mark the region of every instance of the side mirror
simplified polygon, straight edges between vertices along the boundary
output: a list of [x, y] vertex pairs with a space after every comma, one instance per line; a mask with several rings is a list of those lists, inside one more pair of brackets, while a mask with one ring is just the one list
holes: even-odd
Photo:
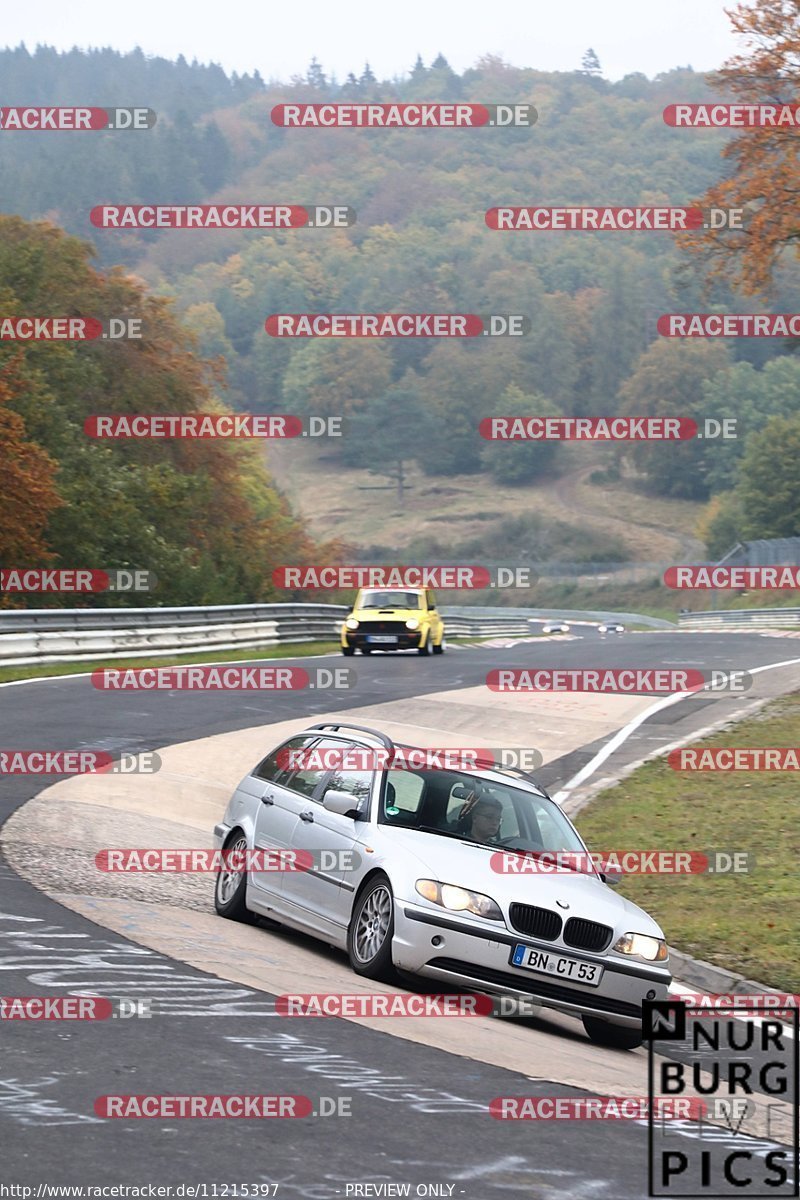
[[624, 877], [621, 873], [607, 872], [599, 872], [600, 880], [610, 886], [618, 886], [622, 881]]
[[360, 801], [351, 793], [330, 788], [325, 791], [322, 801], [322, 805], [326, 810], [355, 820], [362, 816]]

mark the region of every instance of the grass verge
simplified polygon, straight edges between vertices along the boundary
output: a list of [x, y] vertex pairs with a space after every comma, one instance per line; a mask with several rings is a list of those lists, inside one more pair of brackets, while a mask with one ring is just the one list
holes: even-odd
[[259, 648], [232, 650], [217, 649], [212, 651], [175, 656], [167, 656], [128, 658], [112, 656], [105, 660], [99, 659], [87, 662], [63, 662], [25, 666], [0, 668], [0, 682], [84, 673], [106, 668], [139, 668], [144, 667], [190, 665], [214, 662], [233, 662], [304, 657], [329, 653], [339, 649], [338, 642], [315, 642]]
[[[645, 765], [619, 784], [601, 793], [575, 820], [591, 849], [745, 850], [750, 854], [750, 873], [745, 875], [627, 876], [620, 886], [621, 893], [650, 912], [665, 930], [668, 942], [689, 954], [781, 990], [800, 993], [800, 870], [800, 824], [797, 819], [797, 781], [792, 772], [677, 772], [662, 759]], [[793, 747], [800, 745], [800, 692], [769, 703], [759, 714], [696, 744], [700, 746]]]

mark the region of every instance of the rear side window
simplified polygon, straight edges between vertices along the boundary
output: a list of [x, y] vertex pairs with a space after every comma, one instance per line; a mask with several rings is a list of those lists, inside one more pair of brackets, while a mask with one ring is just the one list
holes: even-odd
[[347, 750], [348, 744], [340, 739], [322, 738], [317, 740], [311, 751], [312, 762], [293, 771], [284, 779], [280, 781], [283, 786], [294, 792], [312, 799], [318, 791], [321, 783], [332, 772], [325, 751], [331, 751], [338, 755]]
[[266, 781], [280, 784], [285, 782], [296, 768], [291, 764], [291, 751], [311, 746], [318, 739], [318, 735], [311, 736], [303, 735], [291, 739], [279, 747], [264, 759], [255, 769], [252, 773], [255, 777]]

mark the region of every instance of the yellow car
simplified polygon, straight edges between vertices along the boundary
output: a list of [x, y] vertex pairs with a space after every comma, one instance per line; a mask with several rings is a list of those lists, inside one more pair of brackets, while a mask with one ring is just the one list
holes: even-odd
[[341, 647], [343, 655], [352, 656], [358, 648], [363, 654], [379, 651], [414, 649], [423, 655], [444, 653], [444, 624], [436, 608], [435, 596], [431, 590], [419, 588], [362, 588], [357, 594], [355, 602], [343, 624], [341, 634]]

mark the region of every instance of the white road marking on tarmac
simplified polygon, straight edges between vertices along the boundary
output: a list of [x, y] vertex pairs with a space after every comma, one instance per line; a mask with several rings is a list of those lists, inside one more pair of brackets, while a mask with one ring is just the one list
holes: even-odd
[[[698, 695], [698, 692], [681, 692], [671, 694], [657, 701], [635, 717], [609, 740], [588, 763], [552, 797], [561, 806], [574, 789], [593, 775], [596, 771], [630, 736], [634, 731], [654, 714], [690, 696]], [[758, 667], [751, 668], [746, 671], [750, 676], [782, 667], [800, 664], [800, 657]]]

